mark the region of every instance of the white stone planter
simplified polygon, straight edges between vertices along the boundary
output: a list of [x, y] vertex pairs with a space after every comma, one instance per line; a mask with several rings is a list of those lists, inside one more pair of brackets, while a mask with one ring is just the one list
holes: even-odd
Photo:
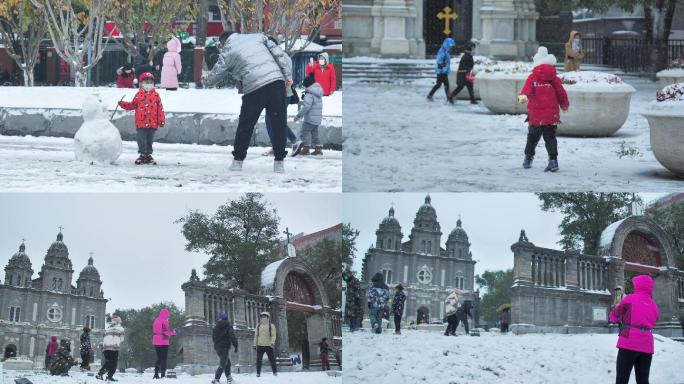
[[479, 86], [479, 94], [484, 105], [492, 112], [498, 114], [523, 114], [527, 113], [527, 106], [523, 104], [518, 104], [517, 98], [521, 91], [529, 74], [529, 73], [508, 74], [498, 73], [482, 73], [478, 73], [475, 83]]
[[571, 136], [600, 137], [613, 135], [622, 127], [629, 115], [631, 97], [637, 91], [631, 86], [622, 82], [622, 84], [582, 84], [564, 85], [570, 102], [569, 112], [561, 112], [561, 123], [558, 127], [557, 133], [560, 135]]
[[647, 112], [641, 114], [648, 119], [650, 129], [650, 138], [651, 148], [657, 160], [666, 168], [680, 177], [684, 177], [684, 141], [684, 102], [669, 101], [658, 103], [654, 102], [650, 104]]
[[[448, 76], [450, 87], [449, 93], [454, 91], [457, 87], [457, 71], [452, 71]], [[469, 96], [467, 88], [464, 88], [457, 96], [457, 100], [469, 100]], [[474, 83], [474, 95], [477, 100], [481, 99], [479, 89], [478, 76]]]
[[684, 83], [684, 69], [669, 69], [658, 72], [656, 75], [662, 87], [678, 83]]

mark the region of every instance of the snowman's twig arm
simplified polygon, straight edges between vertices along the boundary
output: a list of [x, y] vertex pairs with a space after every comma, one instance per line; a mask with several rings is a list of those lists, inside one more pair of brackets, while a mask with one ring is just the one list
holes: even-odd
[[112, 121], [116, 112], [117, 112], [119, 106], [119, 102], [123, 101], [124, 97], [125, 99], [125, 94], [119, 101], [116, 105], [115, 109], [110, 118], [110, 121]]

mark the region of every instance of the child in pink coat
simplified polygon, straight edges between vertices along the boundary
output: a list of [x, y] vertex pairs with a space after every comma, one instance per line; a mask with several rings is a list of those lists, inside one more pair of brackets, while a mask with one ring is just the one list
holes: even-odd
[[653, 279], [647, 275], [638, 275], [633, 278], [634, 293], [626, 296], [610, 313], [610, 322], [621, 324], [617, 346], [619, 350], [616, 365], [616, 384], [627, 384], [633, 367], [634, 367], [637, 384], [647, 384], [649, 376], [651, 362], [654, 351], [654, 341], [652, 330], [658, 318], [658, 307], [652, 298], [653, 290]]
[[178, 89], [178, 76], [181, 72], [182, 68], [180, 55], [181, 49], [181, 43], [178, 39], [174, 37], [167, 44], [168, 51], [163, 55], [163, 64], [161, 74], [161, 79], [160, 84], [162, 88], [174, 91]]
[[163, 308], [160, 312], [159, 316], [153, 321], [153, 344], [155, 348], [157, 359], [155, 367], [154, 379], [165, 378], [166, 366], [170, 341], [170, 337], [176, 335], [176, 332], [170, 329], [169, 322], [170, 313], [167, 308]]

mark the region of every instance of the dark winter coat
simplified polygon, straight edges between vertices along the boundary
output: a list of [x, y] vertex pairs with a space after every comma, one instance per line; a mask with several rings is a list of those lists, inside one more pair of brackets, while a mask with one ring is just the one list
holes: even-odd
[[512, 323], [511, 322], [511, 315], [510, 310], [503, 310], [500, 316], [500, 319], [501, 323], [508, 324]]
[[451, 38], [446, 38], [438, 52], [435, 67], [435, 73], [439, 75], [450, 74], [450, 52], [453, 46], [455, 46], [455, 41]]
[[165, 122], [165, 116], [162, 103], [159, 94], [153, 89], [149, 91], [146, 91], [141, 88], [131, 102], [122, 101], [118, 102], [120, 107], [127, 110], [135, 110], [135, 124], [137, 129], [157, 129], [164, 126]]
[[319, 349], [321, 354], [326, 353], [326, 354], [329, 353], [330, 349], [328, 343], [322, 341], [319, 345]]
[[50, 375], [61, 375], [69, 371], [72, 366], [76, 365], [75, 361], [71, 355], [70, 348], [68, 344], [64, 343], [60, 347], [56, 354], [52, 357], [49, 369]]
[[470, 300], [466, 300], [458, 309], [456, 313], [457, 318], [461, 320], [464, 320], [468, 317], [472, 318], [473, 316], [471, 310], [472, 308], [472, 304]]
[[557, 74], [555, 67], [549, 64], [542, 64], [535, 67], [532, 73], [528, 78], [520, 94], [528, 96], [528, 121], [531, 126], [556, 125], [560, 123], [560, 108], [566, 109], [570, 106], [567, 94]]
[[346, 296], [345, 309], [347, 316], [354, 317], [363, 317], [364, 312], [363, 307], [361, 300], [361, 294], [362, 294], [359, 280], [349, 272], [345, 272], [343, 275], [343, 278], [347, 285]]
[[212, 338], [214, 345], [214, 349], [225, 348], [230, 348], [231, 344], [236, 350], [238, 346], [238, 342], [233, 330], [232, 324], [227, 320], [220, 320], [215, 323], [212, 334]]
[[406, 300], [406, 294], [405, 294], [402, 289], [401, 291], [396, 292], [393, 298], [392, 307], [392, 311], [394, 315], [401, 316], [403, 315], [404, 305], [404, 304]]
[[463, 74], [464, 75], [473, 70], [474, 66], [474, 59], [471, 53], [466, 51], [461, 57], [458, 69], [458, 73], [459, 75]]
[[368, 307], [370, 309], [384, 309], [387, 305], [389, 301], [389, 290], [388, 286], [384, 283], [384, 279], [381, 273], [376, 273], [371, 280], [373, 284], [369, 288], [367, 293]]
[[90, 338], [90, 333], [88, 332], [83, 332], [80, 337], [80, 354], [89, 353], [92, 349]]

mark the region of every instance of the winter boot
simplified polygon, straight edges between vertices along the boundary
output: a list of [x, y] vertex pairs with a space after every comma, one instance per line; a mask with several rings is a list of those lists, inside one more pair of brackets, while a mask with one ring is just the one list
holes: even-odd
[[117, 380], [112, 377], [106, 377], [108, 378], [104, 381], [112, 382], [116, 382], [119, 380]]
[[281, 161], [274, 161], [274, 172], [277, 173], [281, 174], [285, 173], [284, 163], [281, 159]]
[[104, 380], [103, 376], [101, 376], [103, 375], [99, 373], [97, 374], [96, 374], [95, 378], [99, 380]]
[[428, 95], [427, 98], [427, 100], [431, 102], [435, 100], [434, 99], [433, 96]]
[[229, 168], [230, 171], [239, 172], [241, 172], [242, 171], [243, 161], [235, 160], [235, 158], [232, 162], [232, 163]]
[[234, 378], [233, 380], [232, 376], [228, 376], [227, 379], [227, 383], [230, 384], [234, 383]]
[[211, 384], [220, 384], [220, 381], [215, 379], [214, 378], [211, 382]]
[[150, 155], [146, 155], [145, 160], [145, 164], [157, 165], [155, 164], [157, 164], [153, 157]]
[[299, 154], [303, 156], [310, 155], [310, 147], [307, 145], [303, 145], [299, 153]]
[[260, 377], [260, 373], [258, 373], [257, 372], [256, 377]]
[[140, 165], [145, 163], [145, 156], [141, 154], [135, 161], [136, 166], [137, 165]]
[[314, 153], [313, 151], [312, 155], [316, 156], [320, 156], [323, 155], [322, 148], [322, 146], [320, 145], [316, 145], [315, 148]]
[[523, 164], [523, 168], [528, 169], [532, 167], [533, 158], [530, 157], [526, 157], [524, 160]]
[[304, 143], [300, 140], [299, 140], [293, 145], [292, 150], [292, 155], [290, 156], [294, 157], [300, 154], [300, 153], [304, 146]]
[[476, 100], [472, 100], [471, 99], [470, 104], [474, 105], [478, 105], [479, 104]]
[[447, 99], [448, 101], [448, 103], [452, 104], [456, 103], [454, 101], [454, 98], [451, 96]]
[[548, 166], [545, 168], [545, 172], [557, 172], [559, 169], [557, 160], [549, 160]]

